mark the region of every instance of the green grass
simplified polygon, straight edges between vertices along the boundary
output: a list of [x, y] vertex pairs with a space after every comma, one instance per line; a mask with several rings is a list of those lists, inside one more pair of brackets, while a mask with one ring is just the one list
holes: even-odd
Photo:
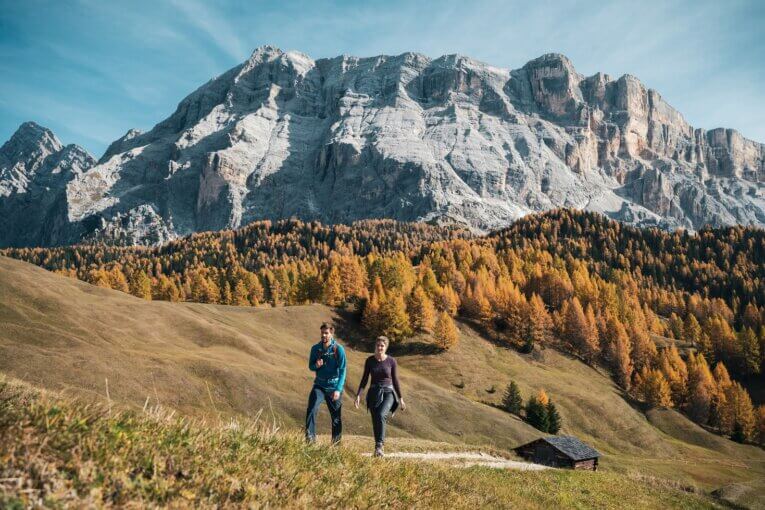
[[470, 508], [485, 507], [566, 508], [716, 508], [715, 501], [702, 495], [684, 492], [667, 483], [648, 478], [624, 477], [616, 474], [553, 470], [541, 472], [518, 472], [477, 467], [464, 469], [406, 461], [371, 459], [360, 455], [351, 447], [307, 446], [297, 434], [275, 430], [269, 422], [248, 420], [214, 423], [172, 417], [157, 409], [146, 412], [109, 410], [105, 405], [87, 405], [34, 390], [27, 385], [2, 378], [0, 388], [0, 503], [10, 508], [38, 505], [49, 507], [80, 506], [104, 506], [231, 507], [235, 506], [314, 507]]

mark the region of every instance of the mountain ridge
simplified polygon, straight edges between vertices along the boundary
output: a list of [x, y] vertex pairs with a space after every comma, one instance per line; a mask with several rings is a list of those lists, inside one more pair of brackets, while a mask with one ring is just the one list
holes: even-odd
[[[244, 62], [202, 85], [183, 99], [173, 113], [144, 134], [133, 129], [111, 144], [99, 161], [65, 182], [66, 216], [45, 210], [63, 225], [61, 235], [36, 239], [20, 236], [11, 219], [0, 232], [0, 245], [61, 244], [91, 240], [132, 244], [157, 244], [195, 231], [234, 228], [255, 220], [295, 217], [332, 223], [383, 217], [406, 221], [453, 221], [483, 232], [502, 228], [525, 214], [563, 206], [592, 210], [631, 224], [690, 229], [735, 224], [765, 225], [765, 147], [730, 129], [705, 130], [693, 127], [655, 91], [628, 74], [614, 80], [606, 74], [580, 75], [566, 56], [550, 52], [515, 70], [502, 69], [456, 54], [433, 59], [417, 53], [361, 58], [346, 55], [316, 60], [298, 52], [263, 45]], [[3, 205], [12, 217], [16, 208]]]

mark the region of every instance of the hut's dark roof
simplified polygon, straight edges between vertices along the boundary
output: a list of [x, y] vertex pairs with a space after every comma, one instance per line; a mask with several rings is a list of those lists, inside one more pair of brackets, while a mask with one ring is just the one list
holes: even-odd
[[549, 436], [541, 439], [560, 451], [570, 458], [575, 461], [590, 459], [602, 456], [598, 451], [572, 436]]

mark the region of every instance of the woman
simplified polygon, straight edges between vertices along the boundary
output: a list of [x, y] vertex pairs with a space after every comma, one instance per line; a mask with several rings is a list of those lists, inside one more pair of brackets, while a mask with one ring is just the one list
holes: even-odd
[[371, 385], [366, 398], [367, 409], [371, 412], [375, 441], [374, 457], [382, 457], [385, 435], [385, 429], [387, 420], [395, 411], [400, 404], [402, 411], [406, 408], [400, 389], [397, 373], [397, 364], [394, 358], [386, 354], [389, 343], [388, 337], [381, 336], [376, 339], [375, 354], [367, 358], [354, 405], [358, 409], [363, 392], [368, 380], [371, 374]]

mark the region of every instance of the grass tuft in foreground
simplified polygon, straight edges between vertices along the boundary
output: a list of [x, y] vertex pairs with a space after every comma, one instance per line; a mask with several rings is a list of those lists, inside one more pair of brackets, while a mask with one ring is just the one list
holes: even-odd
[[30, 506], [164, 506], [229, 507], [251, 505], [305, 507], [318, 505], [332, 507], [523, 507], [530, 508], [571, 507], [592, 508], [659, 507], [715, 508], [715, 501], [702, 495], [686, 493], [658, 481], [623, 478], [616, 474], [563, 471], [519, 472], [476, 467], [466, 469], [404, 461], [369, 459], [350, 449], [305, 445], [298, 433], [285, 433], [259, 420], [213, 424], [179, 418], [156, 408], [145, 413], [130, 411], [111, 412], [107, 407], [73, 401], [0, 378], [0, 507], [19, 508]]

